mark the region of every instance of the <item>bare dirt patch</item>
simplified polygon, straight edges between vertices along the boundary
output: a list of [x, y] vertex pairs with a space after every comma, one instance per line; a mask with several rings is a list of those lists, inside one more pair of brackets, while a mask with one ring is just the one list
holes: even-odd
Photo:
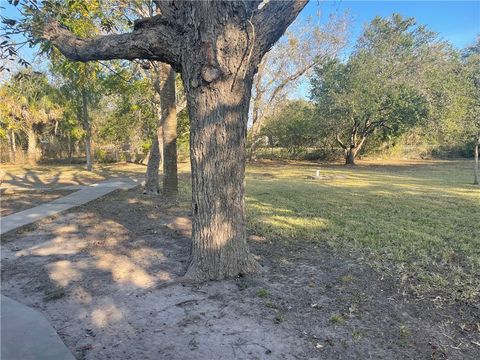
[[162, 197], [142, 196], [140, 188], [126, 192], [118, 192], [22, 231], [4, 236], [2, 250], [2, 290], [4, 294], [43, 312], [78, 359], [398, 359], [477, 359], [480, 353], [475, 336], [475, 317], [468, 312], [464, 329], [451, 325], [453, 319], [463, 316], [461, 307], [437, 309], [430, 303], [415, 301], [398, 293], [394, 279], [386, 279], [363, 264], [357, 254], [339, 255], [324, 245], [298, 242], [294, 245], [266, 240], [260, 236], [251, 237], [251, 247], [266, 270], [257, 276], [191, 286], [177, 283], [188, 263], [190, 222], [188, 206], [167, 204]]
[[44, 191], [35, 191], [13, 191], [0, 194], [0, 216], [4, 217], [14, 213], [28, 209], [57, 199], [72, 193], [72, 191], [68, 190]]

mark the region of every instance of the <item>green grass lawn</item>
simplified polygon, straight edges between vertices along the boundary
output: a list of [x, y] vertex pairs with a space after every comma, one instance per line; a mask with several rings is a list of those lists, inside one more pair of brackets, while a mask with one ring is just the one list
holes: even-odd
[[[265, 237], [275, 246], [290, 242], [325, 242], [338, 251], [351, 252], [361, 257], [377, 270], [391, 274], [400, 281], [405, 289], [413, 290], [417, 295], [440, 300], [465, 300], [471, 303], [480, 303], [480, 188], [472, 185], [473, 174], [471, 161], [399, 162], [378, 162], [361, 162], [359, 166], [351, 168], [340, 165], [322, 165], [294, 162], [290, 163], [266, 162], [247, 166], [247, 216], [249, 233]], [[143, 176], [146, 167], [132, 164], [97, 165], [94, 172], [87, 172], [80, 166], [61, 166], [51, 165], [32, 167], [1, 166], [7, 173], [6, 181], [16, 177], [19, 183], [51, 185], [94, 182], [117, 176]], [[181, 175], [179, 204], [188, 210], [191, 200], [188, 163], [181, 163], [180, 168]], [[305, 178], [314, 175], [317, 168], [323, 175], [338, 176], [330, 179], [314, 180]]]
[[[363, 163], [354, 168], [331, 165], [262, 163], [248, 167], [247, 178], [248, 224], [250, 233], [262, 236], [274, 243], [297, 241], [323, 241], [339, 251], [353, 251], [375, 268], [393, 275], [407, 288], [414, 291], [417, 295], [442, 300], [464, 300], [470, 303], [478, 303], [480, 295], [480, 188], [473, 186], [472, 162], [465, 161], [445, 162], [392, 162], [382, 164], [378, 162]], [[336, 179], [309, 180], [305, 177], [314, 175], [317, 168], [325, 175], [337, 175]]]

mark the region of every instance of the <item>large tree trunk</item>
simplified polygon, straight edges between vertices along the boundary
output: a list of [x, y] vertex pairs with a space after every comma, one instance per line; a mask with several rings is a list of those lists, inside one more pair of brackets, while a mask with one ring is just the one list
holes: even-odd
[[475, 165], [474, 174], [474, 185], [478, 185], [480, 182], [480, 176], [479, 163], [479, 159], [480, 139], [480, 134], [475, 145], [474, 152]]
[[85, 89], [82, 92], [82, 97], [81, 122], [83, 127], [85, 131], [85, 141], [86, 163], [86, 168], [88, 171], [92, 171], [93, 165], [93, 161], [91, 141], [92, 133], [91, 129], [91, 125], [88, 113], [88, 100], [87, 95]]
[[159, 142], [159, 136], [161, 139], [161, 127], [159, 127], [152, 138], [152, 146], [150, 150], [147, 166], [145, 186], [144, 194], [157, 195], [160, 191], [159, 184], [159, 166], [161, 159], [160, 149]]
[[246, 238], [244, 193], [245, 153], [248, 108], [250, 95], [251, 79], [238, 79], [233, 91], [231, 90], [232, 78], [216, 82], [206, 89], [186, 85], [191, 123], [190, 128], [190, 150], [192, 177], [192, 249], [191, 262], [186, 277], [198, 280], [222, 279], [252, 272], [258, 269], [258, 265], [248, 250]]
[[[255, 272], [261, 268], [249, 251], [246, 237], [245, 194], [244, 182], [246, 155], [246, 141], [248, 112], [254, 75], [264, 53], [271, 43], [261, 40], [265, 34], [258, 23], [256, 28], [242, 17], [242, 11], [248, 7], [248, 3], [224, 2], [213, 5], [203, 1], [192, 18], [203, 19], [194, 25], [199, 37], [193, 35], [195, 51], [183, 53], [181, 67], [190, 118], [190, 153], [192, 180], [192, 244], [191, 259], [185, 277], [196, 281], [225, 279]], [[280, 27], [274, 26], [268, 36], [275, 37]], [[294, 4], [286, 2], [275, 2], [274, 7]], [[264, 21], [277, 21], [272, 12]], [[254, 51], [256, 44], [264, 44], [264, 50]]]
[[38, 157], [37, 137], [33, 128], [33, 127], [27, 129], [27, 137], [28, 141], [27, 154], [28, 160], [30, 164], [36, 164]]
[[162, 117], [162, 121], [163, 157], [163, 194], [170, 197], [175, 197], [178, 191], [177, 156], [177, 147], [176, 143], [177, 137], [177, 118], [176, 109], [175, 86], [175, 73], [170, 65], [162, 64], [162, 77], [160, 97]]

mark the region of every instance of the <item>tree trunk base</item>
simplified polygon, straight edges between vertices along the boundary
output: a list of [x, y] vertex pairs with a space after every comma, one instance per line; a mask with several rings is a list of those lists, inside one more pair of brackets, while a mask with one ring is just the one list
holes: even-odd
[[258, 273], [264, 271], [260, 264], [256, 261], [252, 254], [249, 253], [244, 256], [240, 257], [238, 262], [234, 264], [229, 263], [224, 266], [215, 268], [212, 264], [204, 264], [204, 266], [198, 262], [192, 261], [183, 277], [184, 280], [191, 283], [201, 283], [209, 281], [222, 280], [231, 279], [246, 276], [246, 275]]
[[353, 156], [350, 152], [350, 154], [347, 154], [345, 160], [345, 165], [348, 166], [354, 166], [356, 165], [355, 162], [354, 154]]
[[143, 194], [145, 195], [154, 196], [158, 196], [160, 195], [160, 191], [157, 189], [158, 190], [144, 189]]

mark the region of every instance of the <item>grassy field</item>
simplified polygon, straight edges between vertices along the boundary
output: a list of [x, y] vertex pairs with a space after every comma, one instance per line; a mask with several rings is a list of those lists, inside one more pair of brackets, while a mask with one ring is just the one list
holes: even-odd
[[[472, 163], [467, 161], [363, 162], [353, 169], [340, 165], [322, 165], [294, 162], [290, 163], [266, 162], [247, 166], [247, 216], [249, 233], [263, 237], [279, 246], [291, 242], [325, 242], [335, 250], [352, 253], [361, 257], [376, 269], [391, 274], [403, 284], [401, 288], [412, 291], [418, 296], [447, 301], [461, 300], [480, 304], [480, 188], [472, 185]], [[146, 166], [131, 164], [96, 165], [94, 172], [87, 172], [80, 166], [47, 166], [27, 167], [1, 166], [7, 175], [2, 186], [47, 186], [55, 188], [60, 185], [90, 183], [117, 176], [143, 176]], [[190, 200], [189, 165], [183, 162], [180, 166], [180, 205], [188, 209]], [[315, 174], [317, 168], [325, 178], [316, 180], [306, 178]]]
[[[310, 241], [323, 241], [339, 251], [355, 251], [376, 269], [391, 274], [401, 281], [404, 289], [413, 291], [416, 295], [442, 301], [460, 300], [478, 304], [480, 295], [480, 188], [470, 185], [472, 181], [472, 163], [466, 161], [436, 162], [363, 162], [355, 168], [330, 165], [264, 163], [252, 166], [247, 170], [248, 220], [250, 233], [261, 236], [273, 242]], [[306, 179], [318, 168], [326, 178], [321, 180]]]

